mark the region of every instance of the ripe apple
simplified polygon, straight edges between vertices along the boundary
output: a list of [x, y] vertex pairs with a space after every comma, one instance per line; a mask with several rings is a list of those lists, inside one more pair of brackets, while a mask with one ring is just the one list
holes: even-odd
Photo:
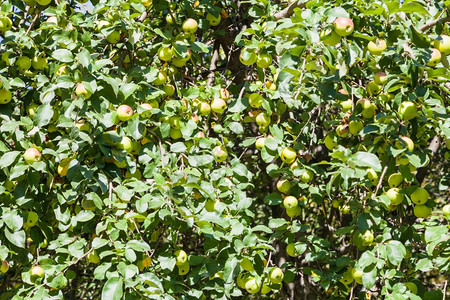
[[279, 191], [284, 194], [287, 194], [289, 191], [291, 187], [291, 184], [289, 180], [285, 179], [282, 179], [278, 181], [276, 186], [278, 190]]
[[251, 107], [256, 108], [260, 107], [262, 105], [262, 101], [263, 99], [262, 95], [261, 95], [257, 93], [252, 93], [251, 95], [250, 93], [248, 100]]
[[353, 100], [349, 99], [344, 101], [343, 101], [340, 103], [342, 107], [342, 111], [347, 112], [347, 111], [351, 111], [353, 107]]
[[187, 254], [184, 250], [180, 249], [174, 252], [174, 254], [176, 258], [176, 265], [179, 266], [180, 266], [186, 263], [188, 259], [188, 255]]
[[350, 133], [355, 136], [359, 134], [359, 133], [364, 127], [363, 123], [359, 121], [351, 120], [348, 127]]
[[253, 264], [252, 263], [248, 257], [244, 257], [240, 262], [240, 266], [241, 266], [243, 270], [248, 271], [249, 271], [249, 272], [254, 270]]
[[377, 38], [374, 43], [374, 41], [371, 41], [369, 42], [367, 47], [370, 53], [374, 55], [380, 55], [387, 49], [387, 45], [385, 40]]
[[114, 44], [118, 43], [120, 40], [120, 32], [119, 32], [116, 30], [113, 31], [109, 34], [108, 35], [106, 38], [109, 43]]
[[26, 56], [21, 56], [23, 57], [18, 58], [16, 62], [16, 64], [21, 72], [24, 72], [28, 70], [31, 66], [31, 59]]
[[222, 114], [226, 110], [227, 106], [226, 101], [221, 98], [214, 98], [211, 104], [211, 108], [215, 113]]
[[260, 289], [260, 285], [258, 281], [255, 277], [250, 277], [245, 284], [245, 288], [249, 294], [254, 294], [258, 293]]
[[47, 67], [48, 63], [48, 61], [46, 57], [42, 56], [35, 56], [32, 61], [32, 67], [37, 70], [43, 70]]
[[94, 250], [90, 252], [87, 257], [88, 261], [94, 264], [98, 264], [100, 262], [100, 258], [96, 252], [95, 250]]
[[282, 161], [288, 164], [289, 164], [293, 163], [296, 159], [297, 155], [297, 153], [293, 148], [289, 147], [286, 147], [282, 149], [280, 156]]
[[39, 162], [41, 159], [41, 154], [38, 149], [34, 148], [30, 148], [26, 150], [23, 156], [26, 163], [28, 164], [32, 164], [35, 162]]
[[127, 105], [121, 105], [116, 109], [118, 119], [121, 121], [127, 121], [131, 118], [134, 113], [131, 107]]
[[297, 205], [298, 206], [295, 206], [291, 208], [286, 208], [286, 213], [289, 217], [293, 218], [299, 216], [301, 213], [301, 207]]
[[0, 267], [0, 271], [3, 275], [4, 274], [9, 270], [9, 265], [8, 261], [4, 260], [3, 260]]
[[10, 91], [4, 88], [3, 88], [1, 89], [0, 90], [0, 104], [6, 104], [10, 102], [12, 98], [12, 95]]
[[442, 56], [440, 51], [438, 49], [434, 48], [431, 49], [432, 53], [428, 61], [427, 60], [427, 65], [432, 67], [437, 65], [441, 60]]
[[183, 31], [187, 33], [194, 33], [196, 32], [198, 28], [198, 24], [196, 20], [191, 18], [184, 20], [182, 27]]
[[391, 188], [386, 192], [386, 196], [389, 198], [392, 205], [398, 205], [402, 203], [404, 195], [402, 194], [398, 188]]
[[209, 115], [211, 110], [211, 109], [210, 105], [206, 102], [201, 102], [199, 106], [199, 110], [200, 114], [206, 116], [204, 115]]
[[90, 98], [92, 94], [86, 89], [83, 83], [78, 83], [75, 90], [75, 93], [79, 98], [80, 96], [86, 99]]
[[258, 67], [263, 68], [268, 68], [272, 63], [272, 56], [266, 53], [261, 53], [257, 56], [257, 60], [256, 62]]
[[283, 281], [284, 275], [283, 271], [280, 268], [276, 267], [270, 273], [269, 278], [272, 283], [277, 284], [281, 283]]
[[414, 143], [411, 138], [405, 136], [401, 136], [400, 139], [395, 142], [395, 145], [397, 149], [401, 149], [405, 147], [406, 145], [406, 147], [409, 152], [413, 152], [414, 150]]
[[381, 87], [373, 81], [370, 81], [366, 86], [366, 90], [369, 95], [371, 96], [379, 94], [381, 91]]
[[350, 18], [342, 17], [337, 17], [333, 24], [335, 32], [340, 36], [343, 37], [350, 35], [353, 31], [354, 30], [354, 26], [353, 22]]
[[125, 136], [123, 137], [122, 137], [121, 141], [116, 143], [117, 148], [120, 149], [124, 150], [129, 153], [133, 150], [133, 144], [130, 138], [129, 138]]
[[439, 39], [435, 40], [434, 43], [434, 47], [438, 50], [445, 56], [449, 55], [450, 53], [450, 36], [446, 35], [440, 35]]
[[381, 85], [381, 86], [386, 84], [388, 80], [387, 74], [384, 72], [377, 72], [374, 77], [374, 81], [377, 85]]
[[414, 215], [418, 218], [426, 218], [430, 216], [431, 214], [431, 209], [429, 208], [425, 205], [415, 205], [414, 208]]
[[209, 22], [211, 26], [215, 26], [219, 25], [219, 24], [221, 20], [221, 16], [220, 13], [217, 17], [210, 13], [208, 13], [206, 17], [206, 20], [209, 21]]
[[409, 101], [405, 101], [401, 103], [401, 104], [398, 112], [402, 119], [406, 121], [410, 120], [416, 117], [417, 115], [417, 107], [413, 102]]
[[388, 181], [389, 186], [392, 188], [398, 187], [402, 182], [403, 181], [403, 177], [401, 173], [394, 173], [389, 176]]
[[168, 61], [172, 58], [173, 54], [172, 48], [167, 46], [161, 46], [158, 50], [158, 58], [162, 61]]
[[295, 243], [291, 243], [286, 246], [286, 252], [289, 256], [293, 257], [297, 257], [298, 255], [298, 254], [295, 248]]
[[320, 34], [320, 40], [326, 45], [333, 46], [337, 45], [340, 41], [341, 40], [341, 36], [336, 33], [333, 29], [329, 28], [325, 30], [323, 30]]
[[411, 200], [414, 204], [422, 205], [426, 203], [427, 202], [429, 198], [429, 194], [426, 189], [425, 189], [421, 187], [417, 187], [414, 191], [410, 196]]
[[43, 278], [45, 274], [44, 275], [44, 271], [42, 267], [38, 266], [34, 266], [31, 270], [31, 276], [34, 277]]
[[213, 155], [216, 161], [218, 162], [222, 162], [226, 160], [228, 156], [228, 154], [225, 147], [221, 146], [216, 146], [213, 150]]
[[372, 244], [374, 239], [374, 235], [373, 234], [370, 230], [366, 230], [364, 234], [363, 235], [362, 245], [364, 246], [368, 246]]
[[269, 126], [271, 121], [269, 116], [264, 112], [262, 112], [257, 115], [256, 120], [255, 120], [258, 125], [258, 126], [267, 127]]
[[240, 56], [240, 62], [244, 65], [249, 66], [255, 63], [257, 59], [257, 55], [254, 51], [248, 50], [245, 48], [241, 51]]
[[292, 196], [288, 196], [284, 198], [283, 203], [284, 207], [287, 209], [292, 209], [298, 206], [298, 199], [296, 197]]
[[230, 93], [227, 89], [223, 88], [222, 87], [219, 91], [220, 95], [220, 99], [221, 98], [225, 100], [229, 99], [230, 97]]
[[190, 266], [188, 262], [185, 262], [185, 263], [181, 265], [177, 265], [178, 267], [178, 274], [180, 275], [184, 275], [188, 273], [190, 269]]
[[305, 169], [303, 173], [300, 176], [301, 181], [305, 183], [306, 183], [310, 182], [313, 178], [314, 177], [314, 173], [310, 170], [309, 169]]
[[326, 147], [328, 150], [332, 150], [337, 147], [338, 143], [334, 141], [332, 137], [329, 135], [327, 135], [324, 140], [324, 143]]
[[353, 279], [359, 284], [362, 284], [362, 281], [363, 271], [359, 270], [355, 268], [352, 268], [352, 271], [351, 271]]

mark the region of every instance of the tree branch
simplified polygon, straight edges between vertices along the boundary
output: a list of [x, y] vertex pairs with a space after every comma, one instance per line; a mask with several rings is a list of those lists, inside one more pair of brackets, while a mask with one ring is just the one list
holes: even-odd
[[292, 3], [287, 7], [281, 11], [276, 13], [275, 12], [274, 18], [275, 20], [279, 20], [284, 18], [288, 18], [294, 14], [295, 7], [296, 8], [305, 8], [308, 1], [304, 2], [298, 1], [296, 1]]
[[215, 73], [214, 70], [216, 69], [217, 63], [220, 57], [219, 54], [219, 50], [220, 44], [217, 42], [215, 42], [214, 45], [214, 51], [211, 59], [210, 66], [210, 73], [208, 74], [207, 85], [208, 86], [212, 86], [214, 82], [215, 77]]
[[449, 17], [441, 18], [436, 19], [428, 22], [424, 25], [419, 28], [420, 31], [423, 32], [429, 29], [439, 23], [443, 23], [450, 22], [450, 15]]

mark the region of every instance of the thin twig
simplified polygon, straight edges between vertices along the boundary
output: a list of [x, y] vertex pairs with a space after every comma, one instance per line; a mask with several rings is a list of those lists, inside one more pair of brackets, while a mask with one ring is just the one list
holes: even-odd
[[42, 11], [38, 11], [30, 24], [25, 35], [26, 36], [28, 35], [31, 30], [31, 29], [34, 25], [40, 15], [40, 12]]

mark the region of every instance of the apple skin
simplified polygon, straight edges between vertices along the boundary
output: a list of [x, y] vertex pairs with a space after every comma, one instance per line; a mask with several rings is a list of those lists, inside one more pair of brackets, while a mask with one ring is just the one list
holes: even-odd
[[375, 81], [371, 81], [366, 85], [366, 89], [367, 93], [371, 96], [379, 94], [381, 92], [381, 88], [377, 83], [376, 85]]
[[367, 172], [367, 177], [368, 175], [369, 180], [371, 180], [372, 184], [376, 185], [378, 183], [378, 179], [379, 179], [378, 175], [375, 170], [371, 169], [373, 168], [369, 168], [365, 171]]
[[320, 34], [320, 39], [325, 45], [334, 46], [338, 44], [341, 40], [341, 36], [336, 33], [335, 31], [330, 28], [329, 29], [323, 30]]
[[37, 70], [43, 70], [47, 67], [48, 63], [48, 61], [46, 57], [42, 56], [35, 56], [32, 61], [32, 67]]
[[270, 117], [264, 112], [262, 112], [257, 115], [256, 120], [255, 120], [258, 125], [258, 126], [267, 127], [269, 126], [271, 122]]
[[228, 154], [225, 147], [221, 146], [216, 146], [213, 150], [213, 155], [216, 161], [218, 162], [222, 162], [226, 160], [228, 156]]
[[210, 13], [208, 13], [206, 17], [206, 20], [209, 21], [209, 22], [211, 26], [215, 26], [219, 25], [219, 24], [221, 20], [221, 16], [220, 13], [217, 17]]
[[278, 190], [279, 191], [284, 194], [288, 194], [289, 191], [291, 187], [291, 184], [289, 180], [285, 179], [282, 179], [278, 181], [276, 186]]
[[6, 104], [10, 102], [12, 98], [12, 93], [8, 90], [4, 88], [3, 88], [1, 89], [0, 90], [0, 104]]
[[95, 251], [91, 251], [88, 255], [87, 257], [88, 261], [94, 264], [98, 264], [100, 262], [100, 258], [96, 252]]
[[42, 267], [38, 266], [34, 266], [31, 270], [31, 276], [41, 278], [43, 278], [45, 274], [44, 275], [44, 271]]
[[438, 50], [445, 56], [449, 55], [450, 53], [450, 36], [446, 35], [441, 35], [439, 40], [435, 40], [433, 46]]
[[239, 274], [236, 280], [237, 285], [242, 289], [245, 289], [245, 285], [246, 283], [249, 279], [249, 274], [244, 272]]
[[355, 282], [357, 282], [359, 284], [363, 284], [362, 281], [363, 271], [359, 270], [358, 270], [355, 268], [353, 268], [351, 272], [352, 274], [352, 276]]
[[332, 137], [329, 136], [331, 135], [327, 135], [324, 140], [324, 143], [327, 149], [331, 151], [332, 150], [337, 147], [338, 143], [335, 142]]
[[9, 270], [9, 265], [8, 261], [4, 260], [1, 262], [0, 271], [3, 275], [4, 274]]
[[182, 26], [182, 30], [187, 33], [191, 33], [191, 34], [196, 32], [198, 28], [198, 23], [195, 19], [189, 18], [184, 21]]
[[282, 161], [288, 164], [292, 164], [296, 159], [297, 157], [297, 153], [293, 148], [289, 147], [286, 147], [282, 149], [280, 156]]
[[154, 107], [150, 104], [148, 103], [144, 103], [140, 105], [142, 106], [141, 107], [145, 109], [141, 114], [141, 117], [145, 119], [146, 119], [150, 118], [152, 114], [151, 111], [153, 108]]
[[377, 72], [374, 76], [374, 82], [378, 85], [382, 86], [386, 84], [388, 81], [387, 74], [384, 72]]
[[257, 56], [257, 60], [256, 62], [257, 66], [261, 68], [268, 68], [272, 63], [272, 56], [266, 53], [261, 53]]
[[364, 128], [364, 124], [362, 122], [353, 120], [351, 121], [350, 122], [348, 128], [350, 133], [355, 136], [358, 135], [360, 131]]
[[257, 93], [252, 93], [251, 95], [250, 93], [248, 100], [251, 107], [255, 108], [259, 108], [262, 104], [263, 99], [262, 95], [261, 95]]
[[213, 111], [218, 114], [223, 114], [227, 107], [226, 101], [221, 98], [214, 98], [212, 102], [211, 103], [211, 107], [212, 111]]
[[162, 85], [166, 82], [168, 77], [167, 76], [166, 72], [164, 71], [159, 71], [157, 78], [152, 82], [156, 85]]
[[414, 150], [414, 143], [411, 138], [405, 136], [401, 136], [400, 139], [395, 142], [395, 145], [397, 149], [401, 149], [405, 147], [406, 145], [406, 147], [409, 152], [413, 152]]
[[292, 196], [288, 196], [284, 198], [283, 203], [284, 207], [287, 209], [292, 209], [298, 206], [298, 199], [296, 197]]
[[401, 173], [394, 173], [390, 175], [388, 179], [388, 183], [391, 188], [395, 188], [399, 186], [402, 182], [403, 181], [403, 177]]
[[221, 98], [225, 100], [228, 100], [230, 97], [230, 93], [227, 89], [223, 88], [222, 87], [219, 91], [220, 95], [220, 99]]
[[372, 244], [374, 239], [374, 235], [373, 234], [370, 230], [366, 230], [362, 238], [363, 238], [362, 245], [364, 246], [368, 246]]
[[[244, 48], [241, 52], [239, 57], [240, 61], [243, 65], [249, 66], [254, 64], [257, 60], [257, 54], [253, 51], [248, 51], [248, 50]], [[245, 58], [244, 56], [245, 53]]]
[[347, 285], [353, 282], [353, 277], [351, 273], [351, 269], [349, 269], [343, 274], [341, 279], [338, 280], [345, 285]]
[[427, 62], [427, 65], [431, 67], [433, 67], [437, 65], [441, 60], [442, 56], [440, 51], [438, 49], [434, 48], [431, 49], [432, 53], [430, 58]]
[[253, 264], [252, 263], [248, 257], [244, 257], [240, 262], [240, 266], [241, 266], [243, 270], [248, 271], [250, 272], [254, 270]]
[[174, 254], [176, 258], [176, 265], [179, 266], [180, 266], [186, 263], [188, 259], [188, 255], [187, 254], [184, 250], [180, 249], [174, 252]]
[[398, 188], [391, 188], [386, 192], [386, 196], [390, 199], [391, 205], [398, 205], [402, 203], [403, 201], [404, 195], [402, 194]]
[[120, 142], [116, 143], [117, 148], [120, 149], [124, 150], [128, 153], [130, 153], [133, 149], [133, 144], [130, 138], [124, 136]]
[[367, 47], [369, 52], [374, 55], [380, 55], [387, 49], [387, 45], [385, 40], [381, 39], [376, 39], [374, 43], [374, 41], [371, 41], [369, 42]]
[[251, 294], [255, 294], [259, 292], [260, 290], [260, 285], [258, 282], [256, 278], [251, 278], [245, 283], [245, 287], [246, 291], [250, 293]]
[[166, 95], [170, 97], [174, 95], [175, 91], [175, 87], [171, 84], [167, 84], [163, 86], [163, 90], [166, 94]]
[[158, 58], [162, 61], [167, 61], [171, 60], [172, 56], [173, 56], [173, 52], [171, 48], [167, 46], [163, 46], [158, 49]]
[[120, 40], [120, 33], [117, 31], [115, 30], [111, 32], [106, 38], [109, 43], [114, 44], [118, 43]]
[[415, 204], [419, 205], [423, 205], [427, 202], [429, 198], [429, 194], [427, 190], [421, 187], [417, 187], [414, 191], [410, 196], [412, 202]]
[[351, 111], [353, 108], [353, 101], [350, 99], [343, 101], [340, 103], [342, 107], [342, 111], [344, 112]]
[[401, 104], [398, 112], [402, 119], [406, 121], [410, 120], [416, 117], [417, 115], [417, 107], [413, 102], [409, 101], [405, 101], [401, 103]]
[[33, 164], [34, 162], [38, 162], [40, 161], [42, 156], [38, 149], [34, 148], [30, 148], [26, 150], [23, 156], [24, 156], [24, 159], [27, 164]]
[[28, 116], [33, 119], [33, 118], [35, 114], [37, 109], [38, 109], [39, 105], [35, 103], [31, 103], [26, 109]]
[[431, 209], [429, 208], [425, 205], [415, 205], [414, 208], [414, 215], [418, 218], [426, 218], [430, 216], [431, 214]]
[[286, 208], [286, 213], [289, 217], [293, 218], [299, 216], [301, 213], [301, 207], [297, 205], [298, 206], [295, 206], [291, 208]]
[[75, 90], [75, 94], [79, 97], [81, 96], [86, 99], [88, 99], [90, 98], [92, 94], [86, 89], [83, 83], [78, 83]]
[[293, 257], [297, 257], [298, 255], [298, 254], [295, 248], [295, 243], [291, 243], [286, 246], [286, 252], [289, 256]]
[[188, 273], [190, 269], [190, 266], [188, 262], [185, 263], [181, 265], [178, 265], [178, 274], [180, 275], [184, 275]]
[[303, 183], [307, 183], [311, 181], [314, 177], [314, 173], [310, 170], [309, 169], [305, 169], [305, 170], [300, 176], [300, 178]]
[[211, 110], [211, 109], [210, 105], [206, 102], [201, 102], [199, 105], [199, 111], [201, 115], [205, 116], [210, 114]]
[[272, 283], [277, 284], [281, 283], [282, 282], [284, 278], [284, 274], [282, 270], [280, 268], [276, 267], [270, 273], [269, 278]]
[[57, 171], [58, 174], [63, 177], [66, 176], [69, 168], [70, 163], [72, 159], [70, 158], [65, 158], [63, 159], [62, 159], [58, 166]]
[[350, 35], [353, 31], [354, 29], [354, 25], [353, 21], [349, 18], [343, 17], [337, 17], [333, 24], [335, 32], [340, 36], [343, 37]]
[[255, 145], [256, 149], [261, 150], [262, 150], [263, 146], [264, 148], [266, 138], [262, 137], [260, 138], [258, 138], [255, 143]]
[[124, 122], [130, 120], [134, 113], [131, 107], [127, 105], [121, 105], [117, 108], [116, 113], [117, 111], [117, 116], [119, 120]]
[[442, 209], [443, 213], [446, 217], [449, 217], [450, 215], [450, 204], [446, 204]]
[[23, 57], [18, 58], [16, 62], [16, 64], [21, 72], [24, 72], [28, 70], [31, 66], [31, 59], [26, 56], [21, 56]]

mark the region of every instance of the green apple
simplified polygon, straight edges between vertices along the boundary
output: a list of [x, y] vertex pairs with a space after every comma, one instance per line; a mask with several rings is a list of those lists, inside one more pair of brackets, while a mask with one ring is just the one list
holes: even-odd
[[287, 209], [292, 209], [298, 206], [298, 199], [296, 197], [292, 196], [288, 196], [284, 198], [283, 203], [284, 207]]
[[212, 111], [213, 111], [218, 114], [223, 114], [227, 107], [226, 101], [222, 99], [217, 97], [216, 99], [215, 97], [211, 103], [211, 107]]
[[240, 273], [237, 278], [236, 281], [237, 284], [240, 288], [245, 289], [245, 285], [246, 283], [249, 279], [249, 274], [244, 272], [242, 273]]
[[217, 210], [218, 205], [220, 201], [218, 200], [216, 200], [208, 199], [205, 204], [205, 207], [206, 211], [211, 212], [213, 212]]
[[180, 249], [174, 252], [174, 254], [176, 258], [176, 265], [179, 266], [180, 266], [186, 263], [188, 259], [188, 255], [187, 254], [184, 250]]
[[359, 133], [364, 127], [363, 123], [359, 121], [357, 121], [353, 120], [349, 122], [349, 127], [348, 125], [349, 131], [350, 133], [355, 136], [359, 134]]
[[280, 268], [276, 267], [270, 272], [269, 279], [272, 283], [277, 284], [281, 283], [283, 281], [284, 275], [283, 271]]
[[182, 58], [173, 57], [171, 62], [173, 65], [173, 66], [178, 67], [182, 67], [187, 64], [188, 59]]
[[221, 88], [219, 91], [220, 97], [221, 98], [225, 100], [229, 99], [230, 97], [230, 92], [226, 89], [225, 88]]
[[297, 153], [293, 148], [289, 147], [286, 147], [282, 149], [280, 156], [282, 161], [288, 164], [292, 164], [296, 159], [297, 157]]
[[336, 127], [336, 134], [340, 137], [347, 137], [349, 132], [349, 129], [347, 125], [343, 125], [341, 124]]
[[389, 199], [392, 205], [398, 205], [402, 203], [403, 201], [404, 196], [400, 191], [398, 188], [390, 188], [386, 193], [386, 195]]
[[56, 76], [68, 75], [69, 73], [66, 65], [62, 65], [60, 66], [59, 66], [55, 73]]
[[341, 36], [336, 33], [333, 29], [329, 28], [325, 30], [323, 30], [320, 34], [320, 40], [326, 45], [333, 46], [337, 45], [340, 41], [341, 40]]
[[100, 262], [100, 258], [96, 252], [95, 250], [94, 250], [90, 252], [87, 257], [88, 261], [94, 264], [98, 264]]
[[261, 53], [259, 54], [258, 54], [256, 63], [258, 67], [263, 68], [268, 68], [272, 63], [272, 56], [266, 53]]
[[414, 208], [414, 215], [418, 218], [426, 218], [430, 216], [431, 214], [431, 209], [425, 205], [415, 205]]
[[298, 255], [297, 250], [295, 248], [295, 243], [291, 243], [286, 246], [286, 252], [289, 256], [293, 257], [297, 257]]
[[400, 139], [395, 142], [395, 145], [397, 149], [403, 149], [406, 145], [406, 147], [409, 152], [413, 152], [414, 150], [414, 143], [411, 138], [405, 136], [401, 136]]
[[122, 137], [121, 141], [116, 143], [117, 148], [120, 149], [124, 150], [129, 153], [131, 152], [133, 148], [133, 144], [130, 138], [129, 138], [125, 136], [123, 137]]
[[10, 179], [6, 179], [4, 183], [4, 187], [5, 187], [7, 191], [12, 192], [14, 191], [17, 184], [17, 182], [9, 180]]
[[182, 26], [182, 30], [187, 33], [194, 33], [197, 31], [198, 27], [198, 23], [195, 19], [189, 18], [184, 21]]
[[449, 55], [450, 53], [450, 36], [446, 35], [440, 35], [440, 37], [436, 40], [434, 42], [434, 47], [445, 56]]
[[314, 173], [310, 170], [309, 169], [305, 169], [303, 173], [300, 176], [300, 180], [305, 183], [306, 183], [310, 182], [313, 178], [314, 177]]
[[181, 265], [177, 265], [178, 267], [178, 274], [180, 275], [184, 275], [188, 273], [190, 269], [190, 266], [188, 262], [185, 262], [185, 263]]
[[228, 156], [228, 152], [227, 152], [225, 147], [221, 146], [217, 146], [213, 149], [213, 153], [214, 159], [218, 162], [222, 162], [226, 160]]
[[32, 103], [28, 106], [27, 106], [26, 110], [28, 115], [32, 120], [34, 116], [39, 106], [39, 105], [35, 103]]
[[34, 266], [31, 270], [31, 276], [34, 277], [43, 278], [45, 274], [43, 268], [39, 266]]
[[255, 294], [259, 292], [260, 290], [260, 285], [258, 281], [254, 276], [253, 278], [249, 278], [245, 284], [245, 288], [247, 292], [251, 294]]
[[264, 112], [261, 112], [256, 116], [256, 120], [255, 120], [258, 126], [267, 127], [270, 125], [271, 121], [270, 117]]
[[375, 81], [371, 81], [366, 85], [366, 89], [367, 93], [371, 96], [379, 94], [381, 92], [381, 88], [377, 83], [376, 85]]
[[172, 58], [173, 54], [172, 48], [168, 46], [161, 46], [158, 50], [158, 58], [162, 61], [168, 61]]
[[410, 196], [411, 200], [414, 204], [422, 205], [426, 203], [427, 202], [429, 198], [429, 194], [426, 189], [425, 189], [421, 187], [417, 187], [414, 191]]
[[141, 113], [141, 117], [144, 119], [147, 119], [151, 117], [152, 115], [151, 110], [153, 109], [153, 105], [152, 105], [148, 103], [144, 103], [140, 106], [145, 110]]
[[368, 119], [373, 118], [376, 112], [377, 106], [375, 104], [371, 103], [370, 103], [368, 107], [368, 108], [363, 109], [362, 114], [364, 118]]
[[182, 133], [180, 129], [172, 128], [169, 130], [169, 134], [172, 139], [176, 140], [181, 138], [182, 137]]
[[89, 132], [91, 131], [91, 127], [89, 122], [87, 122], [83, 119], [79, 119], [75, 124], [75, 126], [80, 130], [78, 131]]
[[387, 74], [384, 72], [377, 72], [374, 77], [374, 82], [378, 85], [382, 86], [386, 84], [388, 80]]
[[405, 101], [401, 103], [401, 104], [398, 112], [402, 119], [406, 121], [410, 120], [416, 117], [417, 115], [417, 107], [413, 102], [409, 101]]
[[248, 100], [251, 107], [255, 108], [259, 108], [262, 104], [263, 99], [262, 95], [261, 95], [257, 93], [252, 93], [251, 95], [250, 93]]
[[326, 147], [328, 150], [332, 150], [337, 147], [338, 143], [334, 141], [332, 137], [329, 135], [327, 135], [324, 140], [324, 143]]
[[240, 266], [241, 266], [243, 270], [248, 271], [249, 271], [249, 272], [254, 270], [253, 264], [252, 263], [248, 257], [244, 257], [240, 262]]
[[132, 117], [134, 113], [131, 107], [127, 105], [121, 105], [116, 109], [118, 119], [121, 121], [128, 121]]
[[410, 292], [414, 294], [417, 294], [418, 290], [417, 285], [415, 283], [411, 282], [406, 282], [405, 285]]
[[241, 52], [239, 57], [240, 61], [243, 65], [249, 66], [255, 63], [257, 59], [257, 54], [253, 51], [244, 48]]
[[262, 138], [258, 138], [255, 143], [255, 147], [259, 150], [262, 150], [263, 146], [264, 148], [266, 138], [264, 137], [260, 137]]
[[295, 206], [291, 208], [286, 208], [286, 213], [289, 217], [293, 218], [299, 216], [301, 213], [301, 207], [297, 205], [298, 206]]
[[342, 107], [342, 111], [347, 112], [347, 111], [351, 111], [353, 107], [353, 100], [349, 99], [344, 101], [343, 101], [340, 103]]
[[221, 20], [221, 16], [219, 13], [217, 17], [214, 15], [210, 13], [208, 13], [206, 17], [206, 20], [209, 21], [209, 22], [211, 26], [215, 26], [219, 25], [219, 24]]
[[23, 57], [18, 58], [16, 62], [16, 64], [21, 72], [24, 72], [28, 70], [31, 66], [31, 59], [26, 56], [21, 56]]
[[163, 91], [164, 91], [166, 95], [170, 97], [174, 95], [175, 91], [175, 87], [171, 84], [165, 84], [163, 87]]
[[371, 41], [369, 42], [367, 47], [370, 53], [374, 55], [380, 55], [387, 49], [387, 45], [385, 40], [379, 38], [374, 41]]
[[428, 61], [427, 60], [427, 65], [432, 67], [437, 65], [441, 60], [442, 56], [440, 51], [438, 49], [434, 48], [431, 49], [432, 52], [430, 57]]
[[168, 77], [167, 76], [166, 72], [162, 71], [159, 71], [157, 78], [152, 82], [156, 85], [161, 85], [165, 83], [166, 83]]
[[211, 110], [211, 109], [210, 105], [206, 102], [201, 102], [199, 105], [199, 111], [201, 115], [205, 116], [210, 114]]
[[399, 186], [402, 182], [403, 181], [403, 177], [401, 173], [394, 173], [390, 175], [388, 179], [388, 183], [391, 188], [395, 188]]
[[39, 219], [38, 214], [32, 211], [29, 211], [27, 215], [27, 219], [24, 225], [25, 226], [28, 228], [33, 227], [36, 225]]
[[446, 217], [449, 217], [450, 215], [450, 204], [446, 204], [442, 209], [443, 212]]
[[170, 13], [166, 15], [165, 19], [168, 25], [169, 24], [173, 24], [174, 22], [174, 18], [172, 17], [172, 13], [171, 15]]
[[83, 83], [78, 83], [75, 90], [75, 94], [79, 97], [84, 97], [82, 98], [88, 99], [90, 98], [92, 94], [86, 89]]
[[0, 272], [3, 274], [5, 274], [9, 269], [9, 265], [8, 261], [4, 260], [2, 260], [0, 268]]
[[368, 246], [372, 244], [374, 239], [374, 235], [373, 234], [370, 230], [366, 230], [362, 237], [363, 238], [362, 243], [363, 246]]
[[342, 17], [338, 17], [333, 23], [334, 29], [337, 34], [342, 37], [348, 36], [349, 35], [353, 32], [354, 28], [354, 24], [352, 20], [350, 18]]
[[362, 284], [362, 281], [363, 271], [359, 270], [355, 268], [352, 268], [351, 274], [352, 273], [353, 280], [359, 284]]
[[10, 18], [6, 16], [2, 16], [4, 17], [0, 17], [0, 32], [4, 32], [3, 33], [8, 31], [11, 30], [13, 24]]
[[169, 118], [169, 123], [172, 128], [179, 129], [181, 128], [181, 117], [177, 116], [173, 116]]
[[28, 148], [25, 152], [23, 156], [26, 163], [28, 164], [32, 164], [35, 162], [39, 162], [41, 159], [41, 154], [38, 149], [34, 148]]
[[369, 179], [372, 183], [372, 184], [376, 185], [378, 182], [379, 177], [378, 176], [377, 172], [371, 168], [366, 169], [367, 175]]
[[264, 281], [261, 288], [261, 294], [268, 294], [272, 289], [267, 285], [267, 281]]
[[346, 285], [347, 285], [353, 282], [353, 278], [352, 274], [351, 269], [348, 269], [347, 271], [343, 273], [342, 277], [339, 281]]
[[120, 40], [120, 32], [119, 32], [116, 30], [113, 31], [109, 34], [108, 35], [106, 38], [109, 43], [114, 44], [118, 43]]
[[291, 184], [289, 180], [285, 179], [282, 179], [277, 182], [276, 186], [278, 190], [279, 191], [284, 194], [287, 194], [289, 191], [291, 187]]
[[46, 6], [51, 3], [51, 0], [36, 0], [36, 3], [40, 4], [38, 5]]
[[43, 70], [47, 67], [48, 63], [48, 61], [46, 57], [44, 56], [35, 56], [32, 61], [32, 67], [37, 70]]

